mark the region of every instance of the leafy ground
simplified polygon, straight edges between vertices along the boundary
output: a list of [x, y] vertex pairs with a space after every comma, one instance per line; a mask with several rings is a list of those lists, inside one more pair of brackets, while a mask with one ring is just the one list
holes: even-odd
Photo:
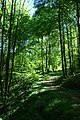
[[[80, 120], [80, 90], [78, 89], [71, 89], [62, 87], [62, 85], [55, 81], [58, 81], [58, 76], [54, 76], [56, 77], [49, 77], [47, 80], [34, 83], [31, 89], [32, 92], [31, 93], [27, 100], [23, 102], [23, 103], [11, 116], [10, 114], [9, 120]], [[54, 84], [57, 83], [59, 84]], [[18, 102], [20, 102], [19, 100]]]

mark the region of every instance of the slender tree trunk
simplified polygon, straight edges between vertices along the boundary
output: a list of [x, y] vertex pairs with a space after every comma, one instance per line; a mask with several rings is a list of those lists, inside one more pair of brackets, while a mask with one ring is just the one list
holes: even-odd
[[[16, 43], [17, 37], [18, 24], [18, 20], [17, 18], [17, 23], [16, 30], [14, 36], [15, 34], [14, 38], [13, 47], [12, 60], [12, 64], [11, 68], [10, 79], [8, 85], [8, 96], [9, 98], [10, 85], [11, 85], [12, 75], [13, 70], [14, 66], [14, 62], [15, 50]], [[14, 5], [14, 15], [15, 17], [16, 5], [16, 0], [15, 0]]]
[[[61, 18], [60, 17], [62, 17], [60, 16], [60, 8], [59, 8], [58, 19], [59, 20], [58, 23], [59, 23], [60, 45], [61, 46], [62, 71], [63, 71], [63, 75], [65, 77], [65, 71], [64, 71], [64, 59], [63, 59], [63, 42], [62, 42], [62, 34], [61, 34]], [[59, 6], [60, 7], [60, 6]]]
[[[48, 56], [49, 58], [48, 62], [49, 70], [50, 72], [50, 67], [51, 57], [50, 53], [51, 55], [51, 46], [49, 41], [49, 49]], [[50, 42], [50, 39], [49, 40]]]
[[68, 54], [69, 58], [70, 70], [70, 75], [72, 73], [72, 69], [71, 62], [71, 58], [70, 45], [70, 40], [69, 35], [68, 26], [66, 25], [67, 36], [68, 46]]
[[50, 69], [51, 56], [51, 50], [50, 37], [50, 32], [49, 34], [47, 44], [47, 56], [46, 60], [47, 66], [47, 73], [49, 73]]
[[4, 43], [4, 29], [5, 17], [5, 13], [6, 1], [3, 0], [2, 3], [2, 7], [3, 19], [2, 28], [2, 32], [1, 45], [1, 59], [0, 72], [0, 86], [1, 92], [2, 102], [3, 100], [3, 88], [2, 81], [4, 78], [3, 79], [3, 74], [4, 60], [4, 47], [3, 49]]
[[78, 67], [80, 70], [80, 2], [79, 4], [76, 0], [77, 12], [77, 20], [78, 32]]
[[65, 39], [64, 26], [64, 22], [62, 23], [63, 25], [62, 24], [63, 30], [63, 53], [64, 61], [64, 65], [65, 77], [67, 76], [67, 66], [66, 59], [65, 46]]
[[8, 51], [6, 61], [6, 76], [5, 89], [5, 104], [6, 102], [7, 95], [8, 89], [8, 84], [9, 80], [8, 82], [9, 76], [9, 69], [10, 55], [10, 47], [11, 35], [12, 29], [13, 23], [12, 25], [13, 15], [13, 6], [14, 0], [12, 0], [11, 12], [10, 17], [10, 26], [9, 31], [8, 35], [9, 33], [8, 40]]
[[[48, 40], [47, 39], [46, 46], [46, 67], [47, 73], [49, 73], [50, 63], [50, 51], [49, 44], [49, 40]], [[49, 36], [48, 38], [49, 39]]]
[[17, 33], [18, 26], [17, 26], [16, 30], [15, 41], [14, 39], [13, 51], [12, 61], [12, 65], [11, 69], [10, 78], [8, 86], [8, 97], [9, 97], [10, 85], [11, 85], [12, 75], [13, 70], [14, 66], [14, 62], [15, 50], [16, 43]]
[[46, 43], [46, 71], [48, 68], [48, 51], [47, 44], [48, 40]]
[[42, 73], [44, 76], [44, 68], [43, 57], [44, 57], [43, 54], [43, 35], [41, 38], [41, 52], [42, 64]]
[[72, 38], [72, 30], [70, 26], [70, 44], [71, 52], [70, 50], [71, 54], [71, 74], [73, 74], [74, 70], [74, 64], [73, 55], [73, 51]]

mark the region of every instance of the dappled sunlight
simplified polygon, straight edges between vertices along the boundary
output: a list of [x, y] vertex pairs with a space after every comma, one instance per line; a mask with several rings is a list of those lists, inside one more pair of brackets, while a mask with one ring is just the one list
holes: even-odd
[[80, 5], [79, 0], [0, 0], [0, 119], [7, 120], [80, 120]]
[[[44, 120], [42, 119], [48, 120], [52, 119], [57, 120], [62, 120], [66, 119], [66, 120], [70, 119], [74, 120], [74, 117], [77, 120], [79, 120], [80, 110], [80, 102], [77, 101], [71, 98], [73, 97], [71, 96], [74, 91], [74, 94], [73, 96], [77, 97], [76, 96], [77, 91], [71, 90], [61, 89], [53, 91], [54, 90], [49, 90], [45, 91], [43, 88], [42, 92], [36, 93], [35, 92], [29, 96], [29, 97], [24, 103], [21, 108], [20, 108], [15, 112], [14, 113], [10, 118], [10, 120], [14, 120], [14, 119], [16, 120], [22, 120], [20, 119], [24, 118], [24, 120], [26, 120], [26, 116], [27, 118], [27, 120], [42, 120], [40, 119]], [[66, 95], [66, 91], [70, 93], [69, 96], [67, 93]], [[17, 115], [17, 119], [16, 119], [16, 117]]]

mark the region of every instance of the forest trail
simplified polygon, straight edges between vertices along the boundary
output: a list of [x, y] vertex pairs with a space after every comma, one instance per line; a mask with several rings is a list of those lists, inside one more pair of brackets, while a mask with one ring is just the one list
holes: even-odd
[[62, 87], [63, 82], [59, 83], [59, 80], [60, 76], [50, 76], [45, 80], [36, 81], [32, 86], [30, 90], [31, 92], [32, 93], [28, 96], [30, 97], [35, 94], [37, 94], [48, 91], [56, 91], [54, 92], [58, 91], [65, 94], [66, 96], [70, 96], [73, 100], [76, 99], [74, 100], [80, 101], [80, 96], [78, 92], [77, 91], [79, 90], [75, 89], [71, 89], [67, 88], [67, 89], [64, 87]]
[[61, 87], [61, 84], [57, 85], [53, 84], [59, 79], [60, 76], [51, 76], [49, 77], [45, 80], [36, 81], [32, 86], [30, 90], [31, 91], [32, 91], [31, 95], [36, 93], [37, 94], [40, 92], [42, 92], [50, 90], [55, 90]]
[[36, 82], [32, 86], [30, 90], [30, 95], [28, 97], [10, 117], [9, 120], [26, 120], [27, 117], [27, 120], [58, 120], [76, 120], [80, 120], [80, 91], [78, 90], [70, 89], [66, 88], [62, 88], [60, 84], [59, 85], [55, 84], [54, 86], [54, 84], [58, 79], [59, 81], [59, 76], [50, 76], [52, 77], [48, 77], [44, 82], [43, 80]]

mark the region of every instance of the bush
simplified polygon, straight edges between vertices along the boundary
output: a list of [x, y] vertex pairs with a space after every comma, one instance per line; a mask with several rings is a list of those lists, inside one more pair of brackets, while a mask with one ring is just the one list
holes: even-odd
[[72, 88], [75, 89], [73, 88], [78, 89], [80, 88], [80, 73], [77, 74], [72, 76], [71, 76], [65, 80], [62, 86], [65, 87], [70, 88]]

